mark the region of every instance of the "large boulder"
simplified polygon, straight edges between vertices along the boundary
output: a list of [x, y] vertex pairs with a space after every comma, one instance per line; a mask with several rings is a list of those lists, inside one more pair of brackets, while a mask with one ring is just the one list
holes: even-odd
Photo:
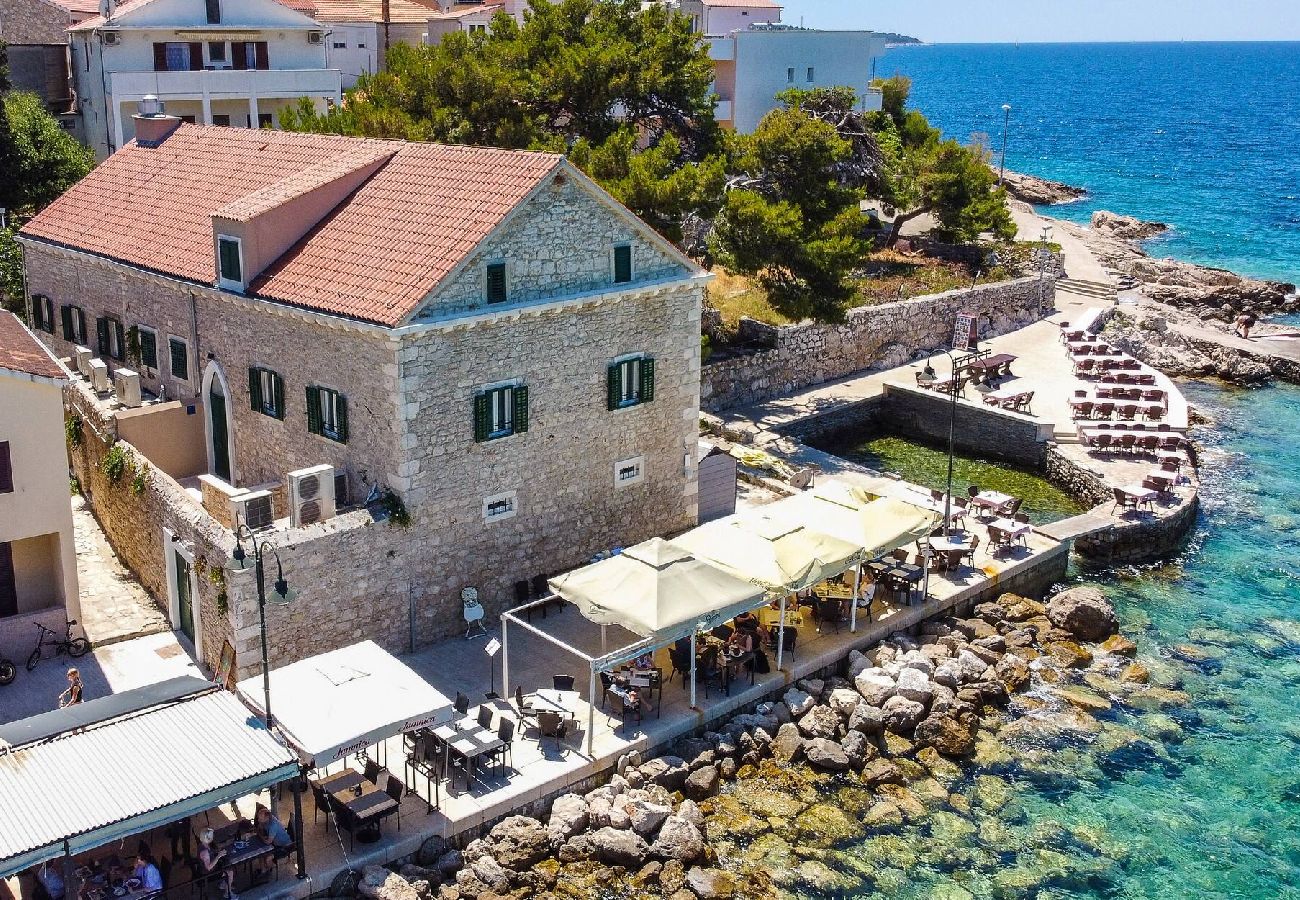
[[356, 884], [357, 894], [374, 900], [421, 900], [417, 888], [404, 878], [380, 866], [373, 865], [364, 867], [362, 878]]
[[679, 815], [670, 815], [664, 822], [655, 841], [650, 848], [650, 853], [658, 858], [680, 860], [684, 863], [692, 862], [702, 856], [705, 850], [704, 838], [699, 828], [689, 820]]
[[861, 702], [861, 697], [856, 690], [845, 687], [838, 687], [831, 691], [828, 700], [829, 706], [842, 716], [849, 717]]
[[716, 766], [710, 765], [695, 770], [686, 780], [683, 787], [683, 792], [687, 798], [698, 801], [706, 799], [716, 794], [719, 787], [720, 776]]
[[416, 864], [423, 866], [432, 866], [446, 852], [449, 846], [447, 840], [439, 835], [432, 835], [423, 841], [416, 855]]
[[868, 704], [879, 707], [883, 706], [886, 700], [894, 695], [895, 687], [894, 679], [882, 670], [878, 669], [868, 669], [860, 673], [854, 680], [854, 686]]
[[892, 733], [903, 735], [910, 735], [926, 713], [926, 707], [920, 703], [901, 696], [894, 696], [887, 700], [883, 708], [885, 728]]
[[516, 871], [526, 871], [551, 854], [551, 839], [547, 829], [541, 822], [526, 816], [510, 816], [494, 826], [489, 833], [491, 854], [503, 867]]
[[1000, 658], [994, 667], [997, 676], [1009, 691], [1017, 691], [1024, 687], [1030, 681], [1030, 670], [1027, 662], [1018, 656], [1009, 654]]
[[838, 714], [831, 707], [818, 705], [814, 707], [798, 721], [798, 728], [803, 735], [808, 738], [822, 738], [835, 739], [838, 735], [841, 722]]
[[842, 741], [841, 746], [848, 760], [850, 766], [855, 769], [860, 769], [875, 752], [875, 748], [863, 733], [858, 731], [849, 731]]
[[604, 828], [590, 834], [591, 845], [594, 855], [604, 864], [622, 866], [629, 869], [636, 869], [643, 865], [649, 854], [649, 846], [643, 838], [634, 831], [611, 828]]
[[925, 672], [917, 668], [909, 667], [903, 669], [899, 674], [895, 690], [896, 695], [923, 704], [928, 704], [933, 696], [933, 688]]
[[644, 837], [650, 838], [672, 811], [671, 806], [638, 799], [632, 799], [622, 807], [631, 820], [631, 827], [634, 832]]
[[873, 787], [883, 784], [902, 784], [904, 780], [903, 774], [897, 765], [890, 760], [883, 757], [879, 757], [866, 763], [862, 775], [863, 782], [869, 786]]
[[825, 738], [814, 738], [804, 743], [804, 754], [808, 763], [815, 768], [835, 772], [846, 771], [849, 767], [849, 759], [844, 749], [835, 741]]
[[1069, 632], [1079, 639], [1087, 641], [1101, 641], [1118, 631], [1118, 623], [1113, 607], [1099, 589], [1091, 586], [1079, 586], [1061, 592], [1052, 597], [1047, 604], [1047, 617], [1053, 625]]
[[945, 756], [960, 757], [971, 755], [975, 749], [975, 738], [971, 729], [950, 716], [930, 715], [917, 724], [914, 733], [914, 739], [919, 743], [927, 744]]
[[736, 892], [736, 887], [733, 877], [727, 872], [719, 869], [694, 867], [687, 873], [686, 882], [691, 891], [702, 900], [725, 900], [734, 896]]
[[650, 760], [639, 768], [648, 783], [660, 785], [670, 791], [680, 790], [690, 770], [685, 761], [680, 757], [669, 755]]
[[589, 808], [587, 800], [582, 796], [570, 793], [559, 797], [552, 803], [547, 829], [554, 843], [558, 844], [563, 842], [586, 829], [589, 823]]
[[772, 746], [773, 755], [779, 762], [794, 762], [802, 755], [804, 739], [796, 723], [789, 722], [782, 725], [778, 731]]
[[849, 718], [848, 727], [850, 731], [860, 732], [866, 735], [878, 735], [884, 728], [884, 714], [881, 709], [863, 702], [858, 704]]
[[811, 710], [816, 704], [815, 698], [810, 694], [796, 688], [790, 688], [783, 697], [784, 702], [793, 718], [798, 719]]
[[964, 649], [956, 656], [956, 662], [960, 672], [960, 679], [962, 683], [969, 683], [980, 679], [988, 665], [986, 661], [969, 649]]

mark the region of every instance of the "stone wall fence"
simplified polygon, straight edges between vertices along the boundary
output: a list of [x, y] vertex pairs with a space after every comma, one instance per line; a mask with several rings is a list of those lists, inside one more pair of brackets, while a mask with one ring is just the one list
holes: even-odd
[[1002, 335], [1038, 320], [1056, 296], [1054, 280], [1029, 277], [849, 310], [843, 323], [772, 326], [742, 318], [739, 337], [743, 342], [771, 347], [748, 355], [723, 359], [701, 366], [701, 408], [709, 412], [745, 406], [861, 372], [893, 368], [950, 343], [955, 317], [964, 311], [978, 315], [981, 340]]

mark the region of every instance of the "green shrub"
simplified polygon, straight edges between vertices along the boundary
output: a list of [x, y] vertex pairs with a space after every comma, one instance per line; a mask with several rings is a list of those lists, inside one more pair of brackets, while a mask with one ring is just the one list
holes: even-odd
[[83, 444], [83, 422], [79, 415], [74, 413], [65, 418], [65, 436], [68, 446], [73, 449], [78, 448]]
[[121, 480], [131, 466], [130, 456], [121, 443], [116, 443], [105, 454], [100, 463], [100, 469], [112, 484], [116, 484]]
[[407, 528], [411, 523], [411, 518], [402, 498], [391, 490], [386, 490], [380, 498], [379, 503], [382, 509], [386, 512], [389, 524], [401, 528]]

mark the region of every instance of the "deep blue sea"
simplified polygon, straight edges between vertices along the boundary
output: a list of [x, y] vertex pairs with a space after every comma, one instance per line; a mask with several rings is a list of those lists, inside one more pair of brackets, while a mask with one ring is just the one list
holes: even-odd
[[[1203, 508], [1198, 529], [1184, 553], [1158, 568], [1075, 570], [1071, 578], [1103, 582], [1158, 683], [1188, 692], [1190, 704], [1157, 712], [1116, 706], [1106, 726], [1143, 734], [1161, 748], [1157, 755], [1100, 755], [1095, 746], [1068, 748], [1009, 777], [1015, 793], [973, 834], [957, 830], [955, 842], [975, 854], [934, 853], [935, 844], [954, 841], [953, 824], [924, 826], [856, 848], [854, 866], [883, 865], [848, 891], [799, 891], [806, 896], [1117, 898], [1300, 898], [1300, 440], [1300, 389], [1288, 385], [1246, 392], [1198, 382], [1184, 386], [1190, 400], [1218, 424], [1195, 435], [1202, 444]], [[1300, 44], [1137, 44], [1133, 45], [937, 46], [890, 51], [878, 72], [912, 75], [916, 104], [953, 136], [987, 131], [1000, 146], [1001, 103], [1012, 103], [1008, 166], [1088, 187], [1088, 202], [1051, 210], [1079, 221], [1101, 207], [1175, 225], [1156, 252], [1263, 276], [1300, 279]], [[885, 852], [901, 862], [870, 863]]]
[[1148, 252], [1295, 283], [1300, 281], [1300, 43], [1135, 43], [1123, 44], [937, 45], [891, 49], [877, 65], [877, 75], [905, 74], [913, 78], [913, 103], [949, 135], [965, 142], [974, 134], [985, 134], [996, 157], [1002, 149], [1003, 103], [1012, 105], [1007, 138], [1007, 167], [1087, 188], [1091, 195], [1080, 203], [1050, 208], [1051, 215], [1086, 223], [1093, 210], [1104, 209], [1172, 224], [1173, 232], [1152, 243]]

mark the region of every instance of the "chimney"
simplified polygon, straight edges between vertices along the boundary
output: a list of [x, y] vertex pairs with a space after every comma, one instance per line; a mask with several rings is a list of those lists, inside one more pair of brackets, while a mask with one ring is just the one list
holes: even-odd
[[131, 117], [134, 124], [137, 144], [146, 147], [158, 147], [182, 122], [178, 117], [167, 115], [162, 102], [155, 95], [146, 95], [138, 104], [138, 112]]

